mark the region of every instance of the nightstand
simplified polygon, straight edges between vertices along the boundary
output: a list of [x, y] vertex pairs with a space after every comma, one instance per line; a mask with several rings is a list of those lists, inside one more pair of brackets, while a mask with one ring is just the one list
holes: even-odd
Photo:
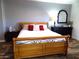
[[70, 35], [71, 38], [72, 32], [72, 27], [51, 27], [51, 30], [58, 33], [62, 35]]
[[19, 31], [15, 32], [17, 31], [13, 31], [11, 32], [6, 32], [5, 34], [5, 38], [6, 42], [8, 42], [12, 41], [13, 37], [17, 37], [19, 33]]

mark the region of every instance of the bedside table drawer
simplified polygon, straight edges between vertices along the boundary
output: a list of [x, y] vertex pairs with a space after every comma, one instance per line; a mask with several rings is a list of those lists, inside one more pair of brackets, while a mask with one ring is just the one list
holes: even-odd
[[51, 30], [58, 33], [62, 35], [70, 35], [71, 37], [72, 31], [72, 27], [51, 27]]

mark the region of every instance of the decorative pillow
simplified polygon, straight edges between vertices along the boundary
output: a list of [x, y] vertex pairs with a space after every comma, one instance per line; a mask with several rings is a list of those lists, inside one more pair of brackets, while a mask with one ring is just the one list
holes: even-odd
[[39, 25], [39, 29], [41, 30], [45, 30], [44, 29], [43, 25]]
[[33, 31], [34, 26], [30, 24], [28, 26], [28, 30], [31, 31]]
[[38, 27], [41, 27], [42, 29], [42, 26], [45, 31], [47, 28], [47, 24], [24, 24], [23, 27], [23, 29], [28, 30], [30, 30], [29, 27], [32, 27], [28, 25], [33, 25], [33, 29], [34, 31], [38, 31], [43, 30]]

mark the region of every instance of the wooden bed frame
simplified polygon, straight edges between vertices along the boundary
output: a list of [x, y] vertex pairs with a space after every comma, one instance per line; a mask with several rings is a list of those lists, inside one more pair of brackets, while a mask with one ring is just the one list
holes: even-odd
[[[56, 54], [62, 54], [66, 55], [67, 53], [68, 46], [68, 42], [69, 36], [51, 36], [49, 37], [42, 37], [34, 38], [36, 37], [28, 38], [13, 38], [13, 45], [14, 59], [16, 59], [27, 58], [41, 56], [49, 55]], [[52, 42], [40, 43], [26, 44], [16, 44], [16, 41], [20, 41], [29, 40], [40, 40], [43, 39], [41, 40], [50, 39], [54, 38], [52, 39], [57, 38], [65, 38], [66, 41], [62, 42]], [[42, 22], [27, 22], [27, 24], [47, 24], [48, 23]], [[20, 24], [26, 24], [25, 22], [21, 22]]]

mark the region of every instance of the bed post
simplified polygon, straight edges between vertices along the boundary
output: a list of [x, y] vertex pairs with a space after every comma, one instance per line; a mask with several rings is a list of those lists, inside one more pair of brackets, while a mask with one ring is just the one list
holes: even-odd
[[18, 53], [18, 49], [16, 49], [17, 45], [16, 44], [16, 38], [13, 38], [13, 58], [16, 59], [20, 59]]
[[66, 41], [66, 45], [65, 54], [63, 55], [67, 56], [68, 50], [68, 44], [70, 36], [71, 35], [68, 35], [65, 37]]

